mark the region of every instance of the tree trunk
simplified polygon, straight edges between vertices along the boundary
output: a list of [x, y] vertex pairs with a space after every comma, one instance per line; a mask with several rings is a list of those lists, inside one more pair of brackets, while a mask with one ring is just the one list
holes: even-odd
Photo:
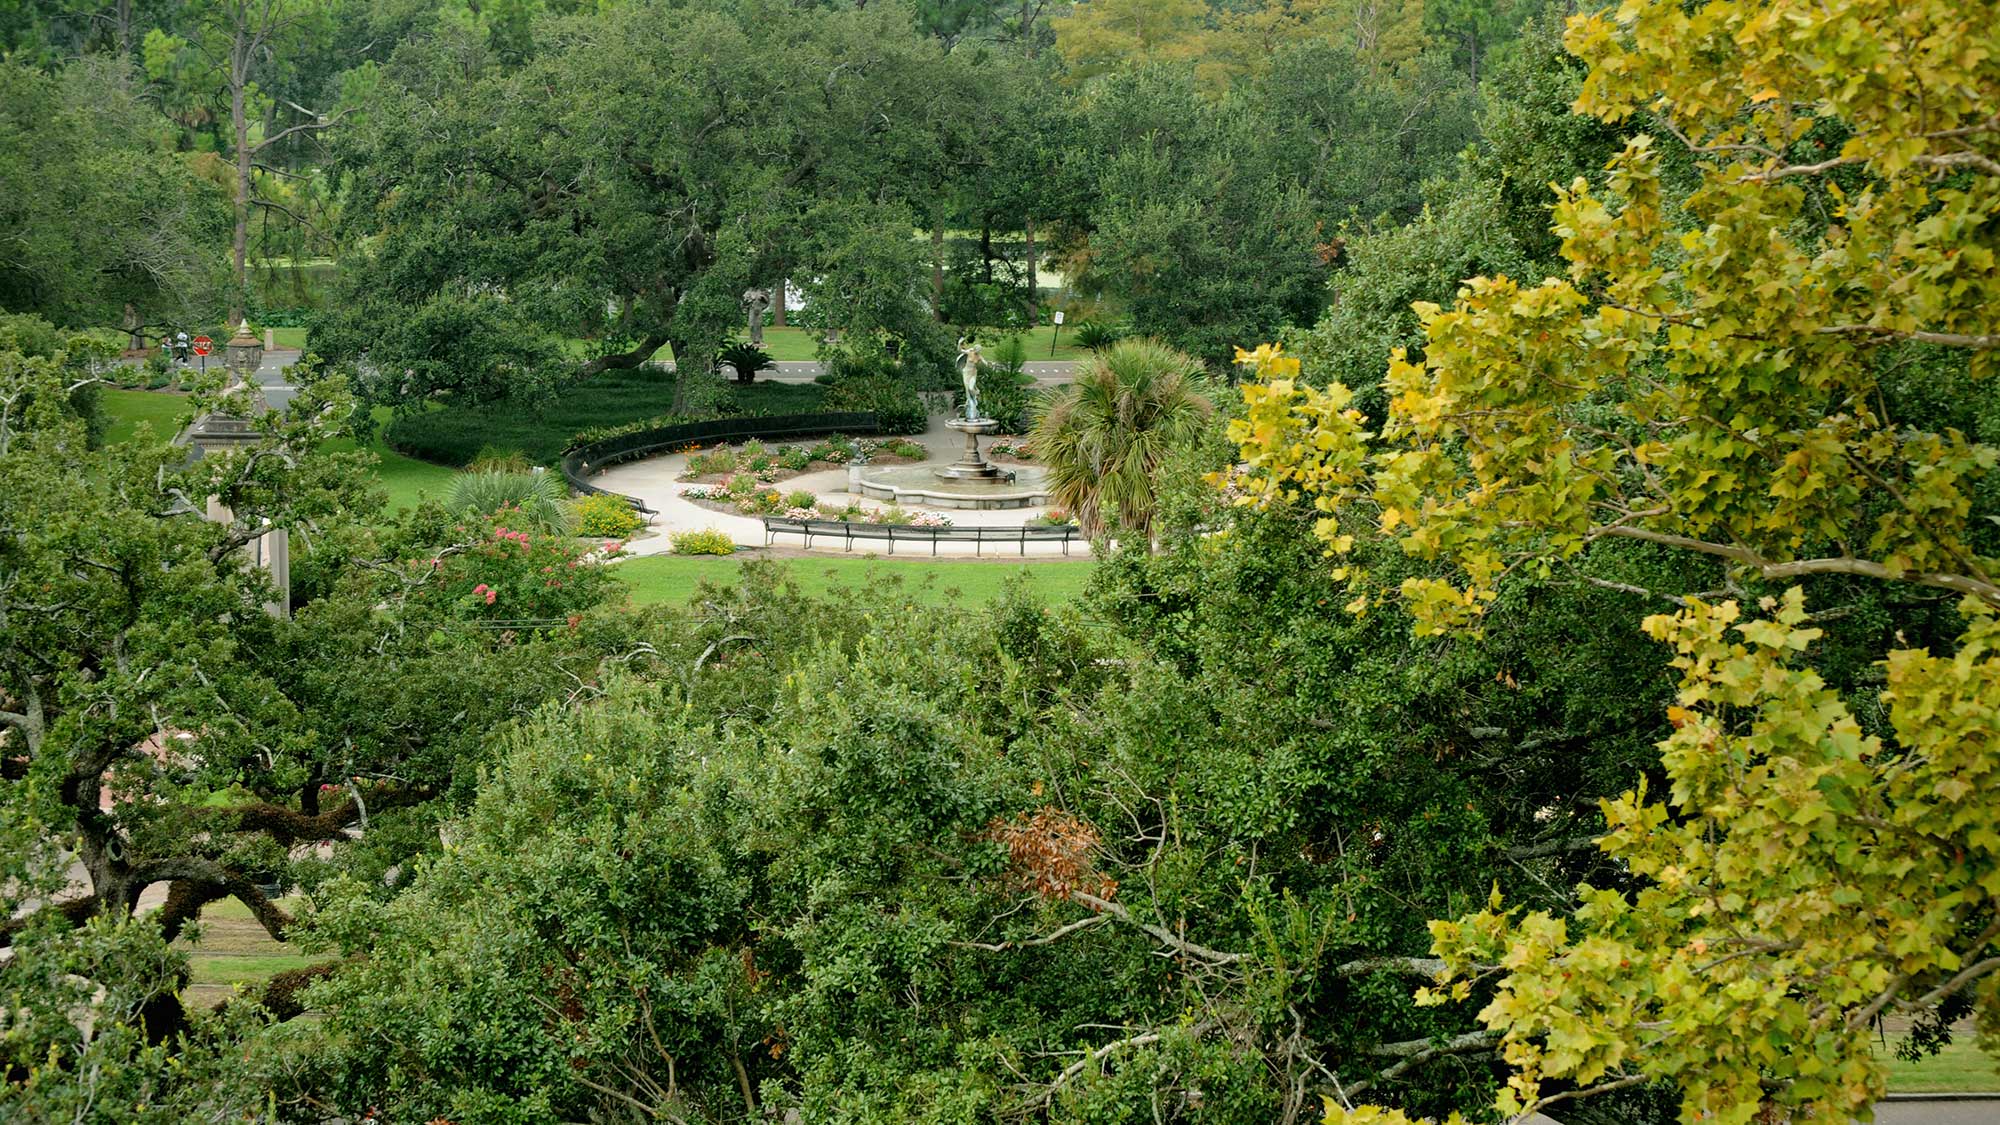
[[1034, 221], [1029, 217], [1024, 223], [1026, 242], [1027, 310], [1027, 323], [1030, 328], [1039, 326], [1038, 271]]
[[786, 313], [787, 309], [788, 278], [780, 276], [775, 292], [773, 315], [773, 327], [780, 328], [787, 327]]
[[980, 243], [980, 250], [982, 258], [983, 281], [990, 286], [993, 282], [993, 251], [990, 220], [982, 220]]
[[233, 284], [228, 321], [233, 325], [244, 318], [247, 289], [247, 245], [251, 182], [251, 152], [249, 147], [245, 92], [248, 83], [249, 55], [245, 42], [245, 29], [240, 20], [234, 29], [230, 74], [231, 118], [235, 159], [234, 226], [232, 249]]
[[945, 319], [942, 307], [945, 279], [944, 247], [945, 232], [941, 224], [933, 228], [931, 241], [933, 256], [932, 283], [932, 300], [935, 318], [941, 322]]

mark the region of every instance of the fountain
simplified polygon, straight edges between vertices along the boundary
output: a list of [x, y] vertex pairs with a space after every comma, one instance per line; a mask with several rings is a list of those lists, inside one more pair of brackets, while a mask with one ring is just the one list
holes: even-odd
[[978, 436], [998, 429], [996, 420], [979, 417], [977, 396], [977, 376], [981, 353], [978, 345], [973, 343], [965, 346], [960, 355], [960, 371], [965, 393], [964, 417], [945, 422], [947, 427], [963, 433], [966, 439], [965, 452], [959, 461], [933, 470], [938, 478], [949, 481], [1014, 481], [1014, 475], [984, 460], [978, 445]]
[[998, 421], [980, 417], [976, 382], [981, 355], [977, 343], [966, 344], [958, 356], [965, 398], [964, 416], [946, 421], [945, 426], [966, 435], [965, 451], [958, 461], [944, 466], [913, 466], [860, 471], [857, 488], [864, 495], [908, 506], [991, 509], [1035, 507], [1046, 502], [1048, 494], [1042, 470], [1033, 467], [1007, 468], [987, 462], [980, 451], [978, 437], [998, 430]]

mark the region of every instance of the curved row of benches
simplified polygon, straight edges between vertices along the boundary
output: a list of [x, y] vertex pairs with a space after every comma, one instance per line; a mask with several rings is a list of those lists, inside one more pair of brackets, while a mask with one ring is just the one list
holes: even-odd
[[762, 518], [766, 547], [780, 534], [801, 534], [808, 549], [814, 536], [841, 538], [850, 552], [855, 541], [886, 541], [893, 556], [897, 542], [929, 542], [934, 556], [940, 542], [970, 542], [975, 544], [975, 556], [979, 556], [987, 543], [1018, 544], [1020, 554], [1025, 557], [1027, 544], [1037, 542], [1061, 542], [1064, 555], [1069, 555], [1069, 544], [1082, 538], [1076, 525], [1001, 527], [922, 527], [859, 523], [829, 520], [809, 520], [767, 516]]
[[[689, 445], [756, 440], [789, 440], [839, 434], [877, 434], [881, 428], [875, 414], [859, 412], [772, 416], [743, 416], [659, 426], [582, 445], [565, 453], [561, 467], [568, 486], [577, 493], [615, 495], [643, 514], [656, 514], [638, 498], [597, 487], [589, 477], [615, 464], [682, 449]], [[815, 536], [839, 538], [851, 552], [855, 541], [887, 542], [892, 555], [897, 543], [929, 543], [934, 556], [939, 543], [973, 543], [978, 557], [986, 544], [1016, 545], [1023, 557], [1028, 543], [1059, 542], [1066, 556], [1071, 542], [1083, 539], [1075, 525], [1003, 527], [921, 527], [795, 519], [763, 516], [766, 546], [781, 534], [801, 534], [808, 548]]]

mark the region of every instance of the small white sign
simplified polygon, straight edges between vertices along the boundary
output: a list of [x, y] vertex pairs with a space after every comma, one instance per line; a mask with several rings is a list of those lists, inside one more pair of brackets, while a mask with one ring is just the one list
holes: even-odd
[[1054, 312], [1053, 317], [1053, 323], [1059, 326], [1063, 324], [1065, 319], [1065, 313], [1060, 310]]

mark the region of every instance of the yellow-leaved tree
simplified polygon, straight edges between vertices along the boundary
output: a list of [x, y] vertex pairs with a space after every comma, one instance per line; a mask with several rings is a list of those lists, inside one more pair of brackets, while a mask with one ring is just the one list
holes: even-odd
[[[1576, 109], [1634, 129], [1601, 197], [1581, 182], [1556, 192], [1553, 222], [1572, 270], [1565, 280], [1470, 279], [1452, 308], [1423, 307], [1425, 354], [1391, 359], [1388, 412], [1377, 430], [1340, 386], [1312, 389], [1267, 354], [1236, 427], [1250, 502], [1309, 498], [1331, 555], [1347, 555], [1358, 536], [1381, 535], [1442, 566], [1389, 592], [1356, 565], [1354, 611], [1396, 593], [1424, 632], [1476, 629], [1509, 573], [1551, 574], [1608, 540], [1638, 540], [1722, 564], [1726, 593], [1748, 581], [1773, 591], [1752, 604], [1683, 592], [1644, 628], [1675, 650], [1683, 681], [1661, 760], [1671, 791], [1609, 802], [1601, 846], [1635, 875], [1637, 889], [1579, 888], [1572, 917], [1493, 908], [1432, 929], [1450, 973], [1426, 999], [1451, 1004], [1475, 995], [1512, 1075], [1498, 1107], [1515, 1119], [1553, 1101], [1653, 1080], [1677, 1085], [1690, 1119], [1728, 1123], [1848, 1119], [1882, 1095], [1885, 1069], [1869, 1050], [1881, 1017], [1902, 1013], [1925, 1025], [1971, 1013], [1989, 1051], [2000, 1043], [2000, 521], [1994, 481], [2000, 413], [1993, 375], [2000, 325], [2000, 5], [1979, 0], [1630, 1], [1570, 23], [1566, 44], [1592, 68]], [[1927, 648], [1885, 645], [1878, 696], [1844, 698], [1812, 668], [1817, 630], [1797, 585], [1828, 575], [1957, 597], [1963, 631]], [[1401, 1121], [1398, 1113], [1331, 1098], [1330, 1122]], [[1667, 167], [1692, 189], [1666, 187]]]

